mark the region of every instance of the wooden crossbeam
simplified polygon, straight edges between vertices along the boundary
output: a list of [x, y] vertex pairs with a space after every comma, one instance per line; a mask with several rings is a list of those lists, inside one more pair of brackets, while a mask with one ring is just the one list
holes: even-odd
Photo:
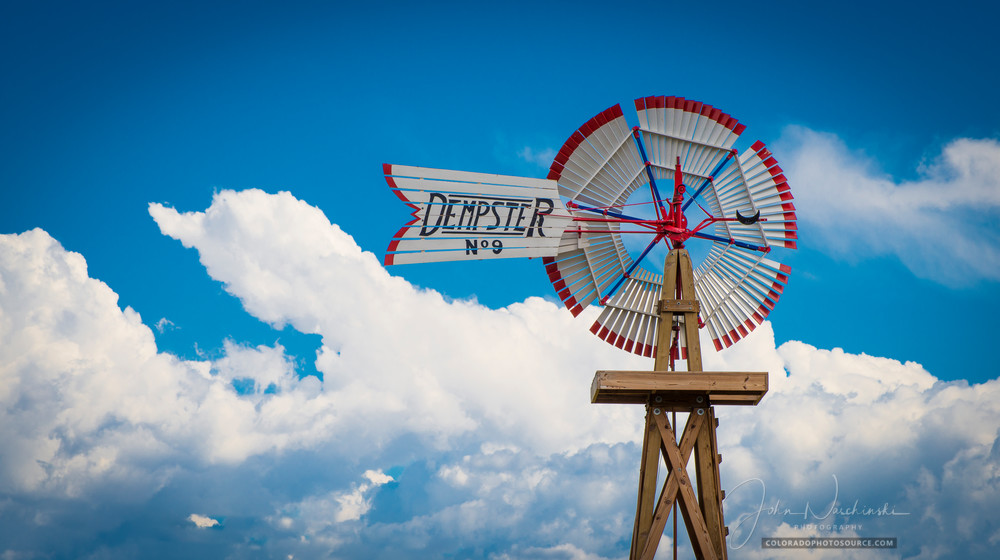
[[768, 390], [768, 377], [766, 372], [709, 372], [691, 371], [682, 373], [665, 371], [597, 371], [592, 383], [591, 395], [592, 403], [645, 404], [657, 396], [685, 401], [688, 397], [692, 400], [700, 396], [708, 397], [708, 403], [690, 403], [695, 404], [735, 404], [756, 405]]

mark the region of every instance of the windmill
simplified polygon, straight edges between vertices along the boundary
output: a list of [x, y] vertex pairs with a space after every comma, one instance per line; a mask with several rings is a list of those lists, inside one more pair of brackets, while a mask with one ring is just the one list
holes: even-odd
[[[733, 147], [746, 127], [713, 106], [671, 95], [635, 99], [637, 126], [630, 127], [619, 104], [600, 112], [575, 131], [558, 152], [545, 179], [518, 177], [384, 164], [385, 178], [392, 191], [412, 209], [412, 219], [393, 236], [384, 259], [387, 265], [413, 263], [539, 256], [560, 299], [575, 317], [591, 304], [603, 308], [590, 330], [600, 338], [628, 352], [654, 358], [653, 371], [597, 371], [591, 386], [592, 403], [644, 404], [646, 417], [637, 504], [630, 559], [652, 559], [672, 510], [675, 535], [678, 506], [698, 558], [727, 558], [716, 437], [715, 405], [756, 405], [767, 391], [767, 372], [703, 372], [698, 329], [705, 328], [717, 350], [733, 345], [765, 320], [788, 282], [789, 267], [772, 259], [772, 249], [796, 249], [796, 215], [788, 184], [769, 150], [760, 140], [741, 152]], [[647, 265], [651, 255], [660, 244], [670, 247], [661, 272]], [[685, 245], [703, 241], [704, 259], [695, 267]], [[662, 455], [668, 474], [657, 496], [656, 481]], [[686, 466], [693, 455], [697, 483], [690, 482]], [[688, 415], [683, 430], [678, 434], [677, 412]], [[686, 371], [677, 371], [678, 361], [686, 362]]]

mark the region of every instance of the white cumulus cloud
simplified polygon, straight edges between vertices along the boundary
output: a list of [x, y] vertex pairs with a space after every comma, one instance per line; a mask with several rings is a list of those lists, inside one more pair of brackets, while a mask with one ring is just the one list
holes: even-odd
[[210, 528], [219, 525], [219, 521], [210, 517], [206, 516], [200, 514], [192, 513], [188, 518], [195, 526], [202, 529], [206, 528]]
[[[586, 331], [589, 323], [538, 297], [497, 310], [418, 289], [391, 274], [318, 210], [289, 194], [221, 191], [206, 211], [183, 213], [155, 204], [149, 210], [165, 233], [196, 249], [207, 270], [257, 318], [322, 336], [316, 367], [323, 377], [300, 377], [283, 348], [226, 342], [218, 360], [182, 361], [157, 349], [152, 333], [132, 308], [121, 309], [112, 288], [89, 276], [83, 256], [67, 251], [42, 230], [0, 237], [0, 444], [0, 555], [127, 555], [132, 548], [169, 540], [179, 548], [206, 534], [172, 526], [226, 519], [226, 530], [211, 533], [232, 556], [313, 557], [481, 556], [596, 559], [622, 557], [631, 531], [641, 431], [641, 407], [589, 404], [589, 384], [595, 369], [646, 369], [651, 363], [620, 353]], [[1000, 379], [977, 385], [942, 381], [918, 364], [818, 348], [795, 340], [777, 346], [768, 322], [730, 350], [705, 355], [706, 370], [769, 371], [771, 390], [759, 406], [720, 408], [719, 444], [732, 558], [764, 557], [757, 539], [777, 532], [900, 537], [900, 556], [992, 558], [1000, 500]], [[803, 508], [819, 511], [839, 503], [828, 529], [810, 529]], [[131, 527], [128, 542], [109, 542], [104, 536]], [[903, 516], [873, 515], [884, 504]], [[101, 503], [103, 515], [93, 516], [90, 503]], [[861, 513], [843, 513], [857, 502]]]
[[792, 126], [775, 145], [782, 155], [781, 164], [793, 187], [799, 217], [803, 220], [803, 236], [815, 236], [815, 244], [842, 256], [862, 257], [895, 254], [915, 275], [949, 285], [967, 285], [981, 280], [1000, 281], [1000, 237], [993, 229], [1000, 217], [1000, 142], [993, 139], [958, 139], [947, 143], [937, 157], [920, 165], [917, 180], [898, 181], [878, 169], [874, 161], [850, 150], [837, 136]]

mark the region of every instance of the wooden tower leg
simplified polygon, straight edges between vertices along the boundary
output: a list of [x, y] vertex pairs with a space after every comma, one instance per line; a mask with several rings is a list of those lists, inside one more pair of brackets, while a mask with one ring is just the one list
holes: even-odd
[[660, 464], [661, 435], [652, 415], [652, 407], [646, 406], [646, 422], [640, 468], [639, 484], [636, 515], [630, 552], [629, 560], [639, 560], [639, 554], [643, 550], [650, 535], [650, 531], [653, 521], [654, 508], [657, 501], [656, 492], [658, 468]]

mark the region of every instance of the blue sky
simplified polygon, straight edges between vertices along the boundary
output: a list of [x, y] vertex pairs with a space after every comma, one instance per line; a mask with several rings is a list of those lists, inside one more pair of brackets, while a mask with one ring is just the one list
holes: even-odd
[[[910, 516], [845, 520], [834, 532], [900, 536], [901, 548], [886, 557], [990, 557], [1000, 543], [998, 372], [992, 351], [1000, 305], [1000, 202], [995, 7], [985, 3], [712, 4], [599, 3], [409, 5], [389, 2], [347, 7], [326, 3], [33, 3], [0, 6], [0, 234], [5, 234], [0, 296], [1, 440], [10, 452], [0, 463], [0, 549], [30, 557], [133, 557], [155, 544], [165, 557], [347, 557], [620, 558], [627, 552], [638, 451], [638, 412], [586, 404], [592, 370], [650, 366], [607, 346], [561, 308], [540, 262], [512, 260], [380, 268], [381, 255], [408, 213], [382, 179], [382, 162], [544, 178], [552, 155], [575, 129], [602, 109], [646, 95], [677, 95], [713, 104], [748, 125], [738, 147], [763, 139], [787, 173], [800, 219], [800, 249], [781, 256], [794, 273], [766, 329], [706, 362], [723, 369], [771, 371], [773, 392], [757, 410], [735, 411], [722, 440], [724, 487], [755, 479], [791, 507], [827, 500], [835, 476], [844, 502], [893, 503]], [[785, 516], [763, 516], [754, 536], [808, 530]], [[755, 498], [738, 494], [726, 510], [731, 526]], [[539, 394], [520, 399], [508, 383], [537, 380]], [[762, 557], [752, 541], [737, 549], [730, 539], [732, 557]]]

